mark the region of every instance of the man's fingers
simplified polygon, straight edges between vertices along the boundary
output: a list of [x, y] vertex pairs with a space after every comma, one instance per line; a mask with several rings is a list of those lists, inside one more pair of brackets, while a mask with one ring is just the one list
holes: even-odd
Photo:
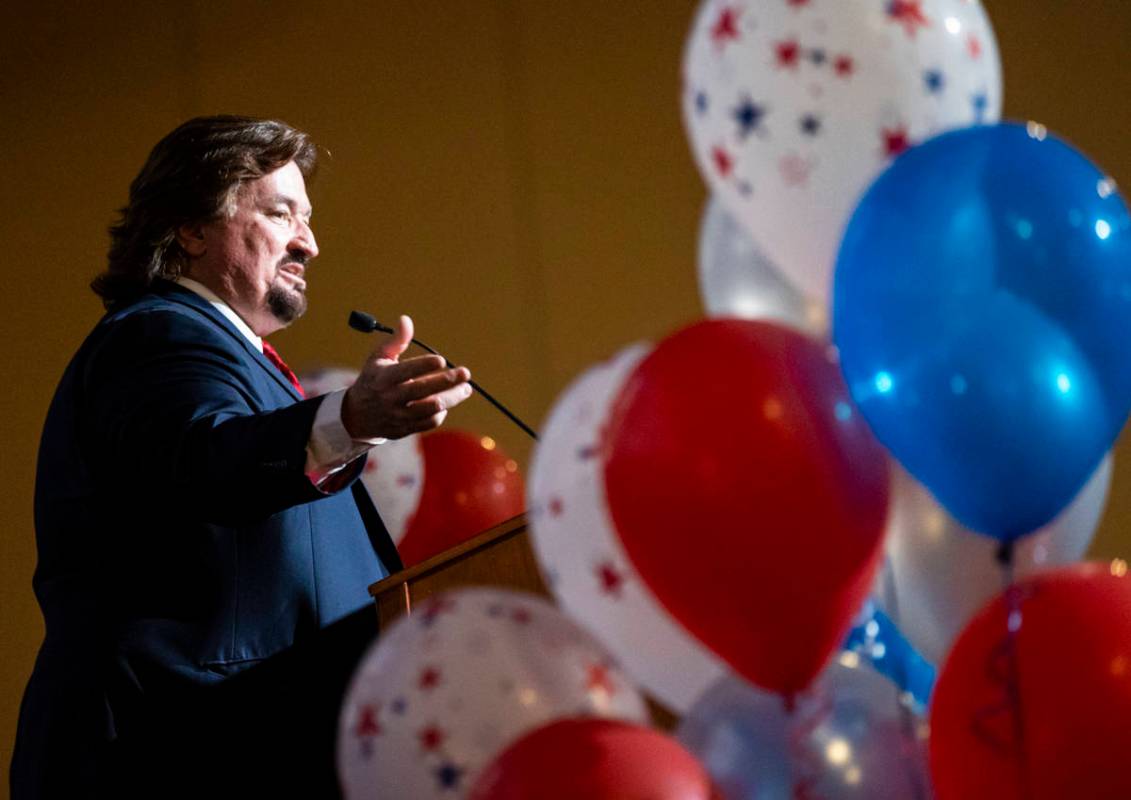
[[444, 369], [446, 363], [442, 357], [434, 355], [423, 355], [393, 363], [387, 362], [367, 367], [367, 371], [372, 372], [375, 385], [386, 386], [394, 386]]
[[399, 384], [397, 397], [399, 401], [406, 404], [439, 393], [468, 382], [470, 375], [466, 368], [456, 368], [431, 373]]
[[397, 360], [410, 344], [414, 334], [414, 326], [410, 317], [406, 315], [400, 315], [395, 332], [390, 338], [379, 344], [375, 351], [376, 357], [392, 360]]
[[472, 393], [471, 387], [467, 383], [463, 383], [450, 389], [430, 395], [422, 399], [416, 400], [406, 405], [405, 412], [410, 418], [418, 419], [449, 410], [467, 399]]

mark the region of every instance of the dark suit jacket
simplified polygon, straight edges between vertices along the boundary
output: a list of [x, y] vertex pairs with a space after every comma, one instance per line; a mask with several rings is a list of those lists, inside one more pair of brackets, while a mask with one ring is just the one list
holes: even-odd
[[190, 687], [216, 684], [285, 649], [368, 604], [367, 585], [401, 567], [391, 540], [360, 484], [327, 496], [304, 476], [305, 450], [319, 399], [302, 400], [284, 377], [210, 303], [177, 285], [161, 281], [147, 296], [106, 314], [67, 367], [48, 412], [39, 454], [34, 504], [39, 562], [33, 584], [45, 618], [46, 634], [22, 707], [12, 770], [13, 798], [57, 796], [52, 786], [69, 772], [78, 788], [96, 784], [108, 743], [140, 730], [153, 705]]

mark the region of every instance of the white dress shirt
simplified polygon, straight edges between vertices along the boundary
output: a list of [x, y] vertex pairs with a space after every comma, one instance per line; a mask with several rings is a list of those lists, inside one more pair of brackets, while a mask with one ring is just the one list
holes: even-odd
[[[376, 445], [383, 443], [386, 439], [354, 439], [347, 432], [341, 419], [341, 408], [345, 390], [341, 389], [327, 394], [317, 410], [306, 450], [305, 473], [315, 486], [321, 487], [328, 479]], [[238, 329], [259, 352], [263, 353], [263, 341], [232, 308], [207, 287], [195, 280], [180, 275], [176, 280], [177, 284], [195, 293], [206, 300]]]

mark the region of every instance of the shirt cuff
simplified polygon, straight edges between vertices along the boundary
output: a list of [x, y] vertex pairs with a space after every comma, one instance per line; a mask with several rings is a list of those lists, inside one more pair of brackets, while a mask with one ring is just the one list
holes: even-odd
[[373, 447], [387, 441], [383, 438], [365, 439], [354, 439], [347, 432], [341, 419], [341, 408], [346, 389], [326, 394], [315, 415], [306, 451], [305, 473], [314, 485], [320, 488], [329, 478], [366, 453]]

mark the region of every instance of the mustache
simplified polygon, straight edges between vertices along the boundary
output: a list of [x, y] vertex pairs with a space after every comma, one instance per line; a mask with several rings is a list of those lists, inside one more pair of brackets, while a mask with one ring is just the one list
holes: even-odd
[[282, 267], [291, 264], [295, 264], [305, 268], [311, 259], [307, 254], [299, 252], [289, 254], [278, 262], [278, 267]]

